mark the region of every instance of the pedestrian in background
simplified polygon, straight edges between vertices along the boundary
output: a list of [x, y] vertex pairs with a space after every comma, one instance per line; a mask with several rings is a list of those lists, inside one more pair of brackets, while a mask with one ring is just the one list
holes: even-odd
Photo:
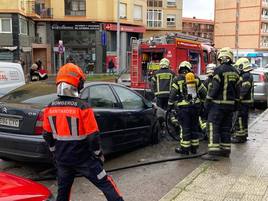
[[110, 74], [114, 74], [114, 70], [115, 66], [113, 59], [110, 59], [110, 60], [108, 64], [108, 73]]
[[236, 105], [239, 100], [239, 81], [240, 79], [236, 69], [232, 66], [233, 60], [233, 51], [227, 47], [223, 48], [219, 51], [218, 58], [220, 64], [214, 71], [211, 88], [210, 86], [208, 92], [206, 101], [205, 106], [208, 111], [207, 129], [208, 139], [209, 139], [208, 146], [208, 154], [202, 156], [203, 159], [210, 160], [219, 160], [218, 156], [225, 157], [229, 157], [231, 150], [231, 132], [233, 113], [235, 111]]
[[94, 113], [86, 101], [80, 99], [79, 94], [83, 87], [85, 79], [85, 76], [83, 72], [79, 67], [75, 65], [72, 59], [68, 58], [67, 63], [60, 68], [56, 78], [57, 92], [59, 98], [48, 105], [44, 110], [44, 118], [43, 127], [44, 131], [43, 136], [55, 160], [57, 170], [58, 190], [57, 201], [69, 201], [71, 189], [76, 173], [81, 174], [89, 180], [104, 193], [105, 196], [108, 201], [123, 201], [122, 197], [119, 193], [118, 189], [110, 176], [108, 176], [103, 168], [103, 153], [100, 146], [99, 131], [97, 123], [94, 116]]

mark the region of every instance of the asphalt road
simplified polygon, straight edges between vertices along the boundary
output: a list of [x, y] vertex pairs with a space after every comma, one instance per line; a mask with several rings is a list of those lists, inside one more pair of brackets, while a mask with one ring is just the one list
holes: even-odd
[[[200, 158], [194, 158], [196, 159], [180, 160], [171, 162], [167, 162], [123, 170], [108, 173], [112, 176], [126, 201], [157, 201], [173, 188], [178, 183], [203, 162]], [[143, 147], [123, 154], [118, 154], [107, 159], [105, 166], [106, 170], [137, 164], [144, 163], [157, 160], [161, 160], [169, 158], [178, 157], [179, 155], [174, 152], [174, 148], [177, 146], [177, 142], [172, 141], [168, 136], [163, 136], [161, 143], [157, 145]], [[72, 201], [105, 201], [103, 194], [85, 179], [80, 177], [76, 179], [72, 189], [72, 193], [71, 197]], [[29, 178], [39, 178], [38, 173], [50, 167], [38, 164], [27, 164], [23, 163], [2, 161], [0, 164], [0, 171], [5, 171]], [[55, 180], [50, 180], [46, 181], [40, 181], [45, 185], [56, 195], [57, 184]], [[263, 110], [253, 110], [250, 115], [250, 121], [254, 120]], [[206, 150], [206, 143], [202, 142], [199, 153], [204, 153]]]

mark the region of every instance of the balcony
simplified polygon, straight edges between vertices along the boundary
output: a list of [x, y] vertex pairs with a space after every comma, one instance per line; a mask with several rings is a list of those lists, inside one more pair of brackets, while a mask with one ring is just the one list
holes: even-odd
[[260, 44], [260, 48], [268, 48], [268, 42], [261, 42]]
[[51, 8], [43, 8], [42, 4], [35, 4], [35, 9], [37, 14], [42, 18], [53, 18], [53, 9]]

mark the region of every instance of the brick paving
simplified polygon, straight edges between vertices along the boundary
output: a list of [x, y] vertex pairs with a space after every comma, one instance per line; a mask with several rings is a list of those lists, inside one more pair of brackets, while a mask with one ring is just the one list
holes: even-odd
[[229, 159], [226, 158], [216, 162], [205, 162], [179, 183], [167, 194], [159, 201], [268, 201], [268, 110], [267, 110], [251, 123], [249, 127], [249, 141], [245, 144], [232, 144], [232, 152]]

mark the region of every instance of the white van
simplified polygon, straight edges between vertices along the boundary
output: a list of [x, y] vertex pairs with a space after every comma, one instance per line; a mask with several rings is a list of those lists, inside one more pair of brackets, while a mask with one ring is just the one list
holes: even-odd
[[19, 63], [4, 62], [0, 62], [0, 97], [4, 95], [10, 91], [19, 87], [25, 84], [25, 78], [24, 73], [22, 67]]

